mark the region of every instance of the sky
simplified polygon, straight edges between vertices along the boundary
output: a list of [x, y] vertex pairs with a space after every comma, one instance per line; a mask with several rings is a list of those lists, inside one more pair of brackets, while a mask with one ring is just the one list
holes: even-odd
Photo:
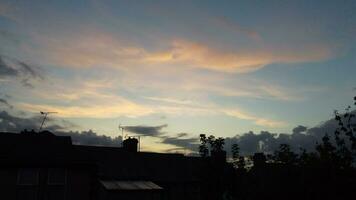
[[203, 133], [224, 137], [232, 137], [250, 131], [256, 132], [265, 131], [289, 133], [297, 126], [313, 127], [331, 118], [334, 109], [343, 109], [355, 94], [356, 80], [356, 1], [273, 1], [95, 1], [8, 1], [0, 0], [0, 109], [15, 117], [40, 119], [40, 111], [58, 112], [48, 117], [64, 124], [63, 129], [75, 131], [91, 130], [101, 135], [115, 137], [121, 135], [118, 125], [124, 126], [126, 135], [141, 135], [143, 151], [165, 151], [178, 147], [163, 141], [178, 138], [189, 141]]

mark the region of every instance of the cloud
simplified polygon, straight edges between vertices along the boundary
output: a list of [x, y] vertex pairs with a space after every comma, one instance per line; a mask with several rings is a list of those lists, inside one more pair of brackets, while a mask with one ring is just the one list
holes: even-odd
[[299, 152], [300, 148], [303, 148], [309, 151], [315, 150], [316, 141], [320, 141], [321, 137], [316, 137], [312, 134], [296, 133], [291, 134], [283, 133], [272, 133], [268, 131], [262, 131], [258, 134], [251, 132], [246, 133], [230, 138], [226, 138], [225, 143], [225, 148], [229, 154], [231, 151], [231, 145], [235, 143], [239, 145], [241, 154], [246, 155], [251, 155], [257, 152], [263, 152], [271, 154], [278, 149], [280, 144], [289, 144], [294, 151]]
[[312, 46], [308, 47], [302, 51], [274, 49], [275, 48], [267, 49], [254, 49], [252, 54], [250, 51], [222, 49], [214, 48], [208, 45], [185, 40], [175, 40], [172, 44], [172, 48], [164, 53], [154, 54], [147, 57], [145, 60], [160, 63], [170, 63], [183, 64], [200, 68], [226, 72], [245, 73], [255, 71], [269, 64], [276, 63], [288, 63], [307, 62], [327, 59], [331, 54], [329, 50], [323, 46], [317, 47]]
[[121, 136], [115, 137], [111, 137], [103, 135], [99, 135], [98, 133], [91, 131], [93, 130], [89, 130], [87, 131], [75, 132], [71, 131], [63, 132], [64, 131], [59, 131], [55, 132], [56, 135], [63, 136], [70, 136], [73, 144], [81, 145], [98, 146], [107, 146], [120, 147], [121, 145], [122, 139], [121, 141]]
[[9, 103], [8, 102], [6, 99], [0, 98], [0, 106], [1, 104], [6, 106], [7, 107], [11, 109], [14, 107]]
[[25, 118], [17, 117], [12, 115], [5, 111], [1, 111], [0, 114], [0, 131], [5, 131], [16, 132], [21, 131], [25, 129], [35, 129], [35, 130], [39, 128], [41, 120], [39, 117]]
[[127, 100], [123, 100], [120, 102], [113, 102], [107, 105], [99, 105], [94, 103], [90, 105], [66, 106], [51, 105], [41, 104], [37, 104], [21, 103], [17, 104], [19, 108], [28, 111], [32, 112], [45, 111], [57, 112], [59, 117], [63, 117], [86, 118], [109, 118], [121, 116], [125, 116], [134, 118], [136, 117], [148, 115], [153, 113], [152, 109], [140, 105]]
[[293, 128], [292, 132], [295, 134], [301, 133], [306, 131], [307, 129], [307, 127], [300, 125], [298, 126], [294, 128]]
[[164, 125], [156, 126], [145, 126], [141, 125], [135, 126], [123, 126], [124, 130], [138, 135], [145, 136], [158, 136], [163, 134], [162, 129], [167, 127], [169, 125], [165, 124], [162, 124]]
[[[95, 31], [92, 33], [86, 33], [65, 38], [42, 38], [43, 48], [49, 62], [55, 65], [70, 67], [84, 68], [93, 67], [107, 67], [121, 69], [152, 67], [156, 69], [178, 67], [188, 69], [192, 68], [205, 69], [222, 72], [235, 73], [246, 73], [255, 71], [269, 64], [276, 63], [289, 63], [308, 62], [324, 60], [332, 56], [331, 50], [327, 46], [320, 44], [306, 44], [303, 49], [287, 48], [275, 46], [263, 47], [256, 47], [252, 49], [217, 47], [218, 45], [196, 41], [186, 38], [172, 38], [156, 42], [162, 45], [155, 47], [147, 47], [141, 43], [115, 36], [109, 33]], [[253, 32], [249, 33], [253, 35]]]
[[[315, 147], [318, 141], [320, 143], [323, 136], [327, 134], [331, 137], [331, 141], [333, 141], [333, 136], [334, 132], [338, 126], [337, 120], [330, 119], [317, 126], [310, 128], [300, 125], [292, 129], [292, 133], [273, 133], [266, 131], [261, 131], [259, 135], [252, 132], [245, 133], [234, 137], [230, 137], [226, 138], [225, 149], [230, 153], [231, 149], [231, 145], [235, 143], [239, 144], [241, 153], [246, 155], [250, 155], [256, 152], [261, 152], [272, 153], [279, 148], [279, 144], [289, 144], [294, 151], [299, 152], [300, 148], [306, 149], [308, 151], [315, 151]], [[355, 118], [351, 123], [356, 123]], [[356, 114], [356, 111], [351, 112]]]
[[154, 97], [145, 97], [145, 98], [150, 100], [163, 102], [177, 104], [187, 105], [191, 104], [189, 105], [193, 104], [193, 102], [189, 100], [183, 100], [170, 98]]
[[177, 137], [182, 138], [180, 137], [185, 137], [189, 135], [188, 133], [179, 133], [178, 132]]
[[171, 136], [160, 136], [161, 140], [160, 143], [173, 145], [177, 147], [178, 148], [169, 149], [174, 151], [181, 150], [189, 150], [192, 152], [193, 152], [197, 151], [199, 144], [199, 138], [195, 137], [187, 137], [190, 135], [187, 133], [178, 133], [175, 137]]
[[19, 72], [15, 69], [11, 67], [7, 64], [5, 62], [1, 56], [0, 57], [0, 77], [14, 77], [18, 76], [18, 74]]
[[[112, 137], [101, 135], [91, 130], [78, 132], [79, 131], [67, 131], [67, 129], [76, 126], [68, 121], [59, 120], [55, 120], [48, 118], [45, 125], [45, 129], [53, 132], [54, 134], [64, 136], [70, 136], [74, 144], [86, 145], [103, 146], [121, 146], [121, 136], [112, 138]], [[18, 133], [26, 129], [29, 130], [33, 129], [37, 131], [42, 121], [42, 117], [39, 116], [35, 117], [19, 117], [12, 115], [5, 111], [0, 111], [0, 132], [11, 132]]]
[[227, 109], [218, 105], [206, 103], [206, 105], [192, 104], [176, 105], [172, 105], [156, 104], [152, 105], [146, 104], [138, 104], [118, 96], [111, 96], [109, 95], [105, 101], [99, 98], [98, 99], [94, 98], [91, 102], [84, 103], [84, 102], [74, 106], [71, 105], [65, 106], [42, 104], [16, 103], [16, 105], [19, 109], [28, 111], [34, 113], [41, 111], [48, 111], [57, 112], [56, 116], [63, 117], [86, 118], [110, 118], [124, 116], [133, 118], [155, 114], [161, 114], [178, 116], [181, 115], [202, 116], [213, 115], [221, 115], [221, 114], [237, 118], [238, 119], [251, 121], [260, 126], [267, 127], [282, 127], [287, 125], [284, 121], [275, 120], [253, 115], [238, 108], [233, 108]]
[[0, 55], [0, 78], [8, 79], [12, 80], [12, 78], [16, 78], [20, 80], [20, 83], [24, 86], [29, 87], [33, 87], [32, 82], [35, 80], [44, 80], [43, 76], [42, 76], [37, 67], [32, 66], [29, 64], [15, 59], [11, 59], [4, 56]]
[[[13, 104], [20, 109], [34, 113], [41, 111], [50, 111], [57, 112], [56, 116], [63, 117], [86, 118], [112, 118], [122, 116], [134, 118], [138, 117], [147, 116], [154, 114], [177, 116], [200, 116], [225, 115], [244, 120], [252, 121], [259, 126], [272, 127], [282, 127], [287, 124], [282, 121], [254, 115], [235, 106], [227, 108], [224, 106], [212, 102], [205, 98], [198, 97], [190, 99], [186, 98], [173, 98], [176, 93], [172, 94], [170, 98], [165, 97], [155, 96], [136, 98], [135, 101], [129, 99], [112, 92], [116, 90], [115, 85], [121, 84], [116, 82], [110, 82], [110, 79], [96, 80], [84, 80], [80, 79], [74, 82], [70, 82], [61, 80], [54, 79], [56, 84], [52, 85], [46, 85], [36, 88], [31, 95], [41, 98], [46, 103], [30, 103], [20, 102]], [[140, 97], [140, 92], [133, 90], [138, 97]]]
[[241, 119], [245, 120], [254, 121], [255, 124], [260, 126], [273, 127], [282, 127], [286, 125], [286, 123], [282, 121], [273, 120], [256, 116], [249, 114], [237, 109], [232, 109], [226, 110], [228, 109], [223, 109], [222, 112], [227, 115]]
[[21, 71], [25, 74], [27, 74], [34, 78], [40, 79], [44, 79], [42, 75], [37, 71], [36, 71], [34, 67], [29, 65], [29, 64], [22, 61], [17, 61], [18, 65], [21, 66]]
[[[258, 134], [251, 132], [246, 133], [232, 137], [225, 138], [225, 149], [229, 154], [231, 150], [231, 145], [235, 143], [239, 144], [240, 148], [240, 152], [244, 155], [250, 155], [256, 152], [272, 153], [277, 150], [280, 144], [289, 144], [294, 151], [298, 152], [300, 148], [310, 151], [314, 151], [316, 143], [321, 141], [321, 139], [327, 132], [331, 137], [338, 125], [334, 119], [330, 119], [315, 127], [309, 128], [299, 125], [292, 130], [292, 133], [274, 133], [267, 131], [262, 131]], [[171, 151], [182, 151], [189, 150], [189, 152], [197, 152], [199, 144], [199, 137], [192, 137], [187, 133], [179, 133], [174, 136], [169, 136], [164, 132], [162, 130], [167, 127], [167, 124], [156, 126], [125, 126], [124, 130], [142, 136], [150, 136], [159, 139], [159, 144], [172, 145], [176, 147]], [[71, 136], [74, 144], [91, 145], [114, 146], [119, 146], [121, 142], [121, 137], [112, 138], [104, 135], [100, 135], [90, 130], [80, 132], [67, 130], [76, 125], [64, 120], [54, 120], [50, 117], [45, 125], [45, 129], [52, 131], [56, 134], [59, 135]], [[42, 116], [30, 117], [18, 117], [11, 114], [6, 111], [0, 111], [0, 131], [19, 132], [25, 129], [38, 129], [42, 120]], [[352, 123], [356, 123], [355, 119]]]

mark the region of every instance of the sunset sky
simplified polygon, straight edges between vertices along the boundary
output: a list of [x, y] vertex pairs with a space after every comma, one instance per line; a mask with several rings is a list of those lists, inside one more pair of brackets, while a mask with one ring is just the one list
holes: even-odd
[[[90, 130], [110, 136], [119, 136], [118, 124], [126, 125], [129, 129], [138, 126], [151, 127], [166, 137], [180, 136], [184, 139], [194, 138], [203, 133], [226, 137], [230, 137], [250, 131], [258, 132], [264, 130], [281, 133], [290, 133], [293, 128], [299, 125], [310, 127], [315, 126], [332, 117], [333, 109], [342, 109], [351, 102], [356, 86], [356, 1], [348, 1], [205, 1], [63, 1], [0, 1], [0, 103], [0, 109], [14, 116], [27, 118], [40, 115], [38, 111], [50, 111], [59, 112], [49, 117], [67, 125], [67, 130]], [[144, 151], [164, 151], [175, 146], [160, 143], [161, 138], [147, 135], [142, 138]]]

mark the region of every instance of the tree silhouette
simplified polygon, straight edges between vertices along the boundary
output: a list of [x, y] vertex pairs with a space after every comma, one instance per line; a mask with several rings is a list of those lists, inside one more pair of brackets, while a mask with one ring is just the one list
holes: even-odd
[[239, 152], [240, 149], [238, 144], [234, 143], [233, 145], [232, 143], [231, 149], [232, 159], [234, 166], [237, 166], [237, 164], [239, 157], [240, 157]]
[[331, 141], [330, 143], [330, 138], [326, 133], [325, 135], [322, 139], [322, 143], [321, 144], [317, 144], [316, 149], [319, 155], [319, 159], [320, 159], [322, 165], [326, 166], [330, 166], [336, 164], [335, 162], [336, 160], [337, 155], [336, 154], [336, 147], [332, 145]]
[[234, 159], [238, 159], [239, 157], [239, 153], [240, 149], [238, 144], [234, 143], [235, 144], [232, 144], [231, 150], [233, 160]]
[[280, 144], [279, 149], [274, 153], [275, 161], [285, 164], [289, 165], [296, 164], [298, 155], [292, 151], [291, 152], [290, 145], [286, 144]]
[[208, 141], [205, 134], [200, 134], [200, 141], [201, 143], [199, 147], [199, 153], [201, 156], [201, 157], [205, 158], [207, 157], [209, 153], [207, 145]]
[[234, 143], [234, 145], [233, 143], [231, 149], [232, 157], [232, 161], [233, 165], [235, 168], [244, 169], [246, 164], [245, 163], [245, 158], [242, 156], [240, 156], [240, 148], [238, 144]]

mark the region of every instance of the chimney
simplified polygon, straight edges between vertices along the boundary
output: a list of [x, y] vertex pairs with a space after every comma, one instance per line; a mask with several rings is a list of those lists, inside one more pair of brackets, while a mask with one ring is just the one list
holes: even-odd
[[129, 138], [123, 141], [123, 149], [129, 152], [137, 152], [138, 146], [138, 140], [135, 138], [133, 138], [129, 137]]

